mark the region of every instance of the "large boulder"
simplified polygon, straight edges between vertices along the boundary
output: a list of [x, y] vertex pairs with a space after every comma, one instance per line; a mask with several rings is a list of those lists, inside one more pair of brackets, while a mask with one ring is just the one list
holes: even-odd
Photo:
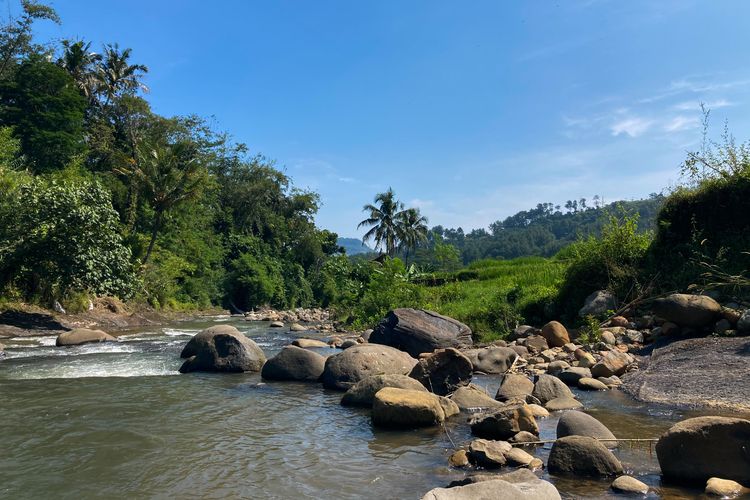
[[489, 348], [467, 350], [463, 352], [471, 361], [475, 372], [481, 372], [489, 374], [501, 374], [505, 373], [511, 368], [518, 357], [516, 351], [507, 347], [487, 347]]
[[375, 394], [384, 388], [389, 387], [418, 391], [423, 392], [428, 392], [426, 388], [418, 381], [405, 375], [395, 374], [384, 374], [370, 376], [358, 382], [348, 389], [346, 393], [342, 396], [341, 404], [347, 406], [355, 406], [372, 407]]
[[509, 373], [502, 376], [501, 383], [496, 394], [495, 399], [499, 401], [524, 401], [530, 396], [534, 389], [534, 383], [526, 376], [522, 374]]
[[551, 321], [543, 326], [542, 331], [542, 335], [545, 339], [549, 347], [562, 347], [570, 342], [570, 338], [567, 329], [560, 323], [556, 321]]
[[375, 328], [369, 339], [370, 343], [387, 345], [407, 352], [414, 357], [418, 357], [422, 352], [431, 352], [441, 348], [468, 348], [472, 345], [471, 329], [466, 325], [456, 320], [431, 311], [413, 309], [409, 308], [400, 308], [389, 312], [385, 318]]
[[600, 316], [605, 315], [607, 311], [616, 309], [616, 297], [610, 292], [606, 290], [598, 290], [587, 296], [584, 302], [584, 306], [579, 311], [579, 317], [592, 316]]
[[599, 477], [619, 475], [624, 471], [622, 465], [612, 452], [594, 438], [583, 436], [567, 436], [556, 440], [550, 452], [547, 468], [551, 474], [593, 477]]
[[711, 325], [721, 313], [721, 308], [720, 304], [710, 297], [702, 295], [680, 294], [673, 294], [663, 298], [658, 299], [653, 302], [652, 308], [655, 314], [664, 319], [680, 326], [692, 328], [702, 328]]
[[260, 371], [266, 360], [265, 354], [256, 343], [230, 325], [219, 325], [207, 329], [194, 336], [187, 344], [181, 353], [181, 357], [188, 358], [178, 370], [182, 373], [186, 373], [198, 371], [215, 372], [233, 372]]
[[619, 376], [625, 373], [629, 365], [633, 362], [633, 358], [629, 354], [614, 350], [609, 352], [602, 357], [602, 359], [591, 367], [591, 373], [593, 378], [604, 377], [609, 377], [613, 375]]
[[62, 333], [56, 338], [56, 346], [72, 346], [90, 343], [94, 343], [112, 341], [117, 341], [117, 339], [103, 331], [81, 328], [78, 328]]
[[497, 401], [488, 395], [484, 389], [473, 384], [458, 388], [449, 398], [462, 410], [472, 410], [482, 408], [499, 408], [504, 406], [502, 402]]
[[489, 439], [506, 440], [515, 436], [518, 432], [526, 431], [538, 436], [539, 430], [536, 421], [529, 407], [525, 404], [512, 404], [499, 409], [477, 414], [470, 420], [471, 433], [479, 437]]
[[267, 361], [263, 366], [261, 372], [261, 376], [267, 380], [290, 381], [318, 381], [323, 372], [325, 363], [325, 358], [319, 354], [300, 347], [291, 345], [285, 347], [275, 356]]
[[438, 349], [438, 350], [420, 359], [411, 371], [409, 376], [420, 382], [431, 392], [444, 396], [467, 384], [471, 381], [473, 369], [471, 361], [455, 348]]
[[372, 416], [373, 424], [380, 427], [397, 428], [406, 428], [427, 427], [441, 424], [448, 417], [458, 411], [454, 404], [455, 412], [443, 401], [441, 397], [428, 392], [387, 387], [377, 392], [373, 401]]
[[544, 405], [549, 401], [559, 398], [574, 398], [573, 394], [566, 384], [556, 377], [544, 374], [539, 376], [535, 384], [531, 395], [536, 398]]
[[423, 496], [421, 500], [560, 500], [560, 495], [556, 488], [549, 482], [536, 478], [521, 482], [511, 482], [498, 478], [488, 478], [488, 479], [450, 488], [435, 488]]
[[744, 483], [750, 483], [750, 420], [726, 417], [707, 416], [688, 419], [677, 423], [661, 436], [656, 445], [657, 457], [664, 477], [669, 480], [689, 484], [704, 484], [710, 477], [718, 477]]
[[345, 391], [358, 382], [372, 375], [385, 374], [407, 375], [418, 361], [406, 353], [397, 349], [387, 346], [368, 343], [352, 347], [340, 353], [327, 358], [321, 379], [325, 388]]
[[594, 417], [580, 411], [569, 411], [564, 413], [559, 420], [556, 430], [557, 439], [573, 435], [585, 436], [600, 440], [605, 440], [601, 443], [610, 448], [617, 447], [618, 444], [615, 437], [607, 427]]

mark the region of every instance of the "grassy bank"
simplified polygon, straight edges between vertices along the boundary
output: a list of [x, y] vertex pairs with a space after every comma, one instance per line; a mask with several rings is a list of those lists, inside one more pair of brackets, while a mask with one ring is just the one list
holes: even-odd
[[500, 338], [508, 333], [519, 323], [539, 323], [545, 318], [545, 310], [553, 301], [562, 283], [566, 265], [565, 261], [536, 257], [527, 257], [509, 260], [482, 260], [473, 263], [465, 269], [455, 274], [456, 279], [462, 279], [437, 286], [421, 285], [424, 307], [455, 318], [469, 325], [475, 333], [476, 338], [481, 341], [488, 341]]

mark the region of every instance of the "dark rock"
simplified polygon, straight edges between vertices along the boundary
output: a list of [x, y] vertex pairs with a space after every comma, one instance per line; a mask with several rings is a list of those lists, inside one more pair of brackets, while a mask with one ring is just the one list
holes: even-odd
[[672, 481], [689, 484], [704, 484], [710, 477], [719, 477], [745, 483], [750, 483], [750, 420], [726, 417], [708, 416], [688, 419], [677, 423], [661, 436], [656, 445], [657, 457], [664, 477]]
[[491, 374], [499, 374], [506, 373], [517, 359], [518, 355], [515, 350], [507, 347], [490, 347], [482, 349], [472, 349], [463, 352], [471, 361], [475, 371]]
[[473, 369], [471, 361], [455, 348], [438, 349], [428, 356], [421, 358], [408, 375], [417, 380], [433, 393], [444, 396], [467, 384], [471, 381]]
[[518, 432], [525, 431], [538, 435], [539, 431], [538, 427], [530, 409], [524, 404], [513, 404], [506, 407], [475, 415], [470, 422], [472, 434], [483, 438], [505, 440], [515, 436]]
[[346, 390], [361, 380], [373, 375], [384, 374], [407, 375], [418, 361], [407, 354], [392, 347], [368, 343], [355, 346], [327, 358], [321, 379], [325, 388], [337, 390]]
[[505, 454], [513, 448], [510, 444], [504, 441], [494, 441], [483, 439], [476, 439], [470, 443], [469, 447], [468, 456], [470, 462], [478, 466], [483, 467], [488, 469], [499, 468], [505, 465], [507, 461]]
[[318, 381], [323, 372], [325, 363], [325, 358], [319, 354], [296, 346], [291, 345], [285, 347], [275, 356], [267, 361], [263, 366], [261, 372], [261, 376], [267, 380], [292, 381]]
[[456, 320], [431, 311], [404, 308], [391, 311], [375, 328], [369, 339], [370, 343], [387, 345], [407, 352], [415, 357], [424, 352], [431, 352], [443, 348], [468, 348], [472, 345], [471, 329], [466, 325]]
[[260, 371], [266, 360], [265, 355], [261, 349], [250, 339], [230, 325], [219, 325], [207, 329], [194, 336], [186, 345], [180, 356], [188, 358], [178, 370], [182, 373], [186, 373], [198, 371], [217, 372], [231, 372]]
[[579, 316], [584, 317], [589, 315], [594, 316], [601, 316], [607, 313], [607, 311], [616, 309], [616, 297], [610, 292], [606, 290], [599, 290], [587, 296], [584, 302], [584, 306], [579, 311]]
[[558, 378], [547, 374], [539, 376], [534, 386], [532, 394], [535, 397], [544, 405], [550, 400], [562, 397], [574, 398], [573, 394], [567, 386]]
[[574, 386], [578, 386], [578, 381], [582, 378], [591, 378], [592, 375], [590, 370], [588, 368], [578, 367], [571, 367], [561, 372], [557, 375], [559, 379], [568, 385]]
[[534, 335], [525, 339], [524, 344], [523, 344], [531, 353], [536, 354], [549, 349], [549, 345], [544, 337], [540, 335]]
[[584, 436], [568, 436], [559, 439], [553, 444], [548, 461], [548, 469], [551, 474], [593, 477], [602, 477], [622, 474], [623, 468], [618, 459], [602, 444], [593, 438]]

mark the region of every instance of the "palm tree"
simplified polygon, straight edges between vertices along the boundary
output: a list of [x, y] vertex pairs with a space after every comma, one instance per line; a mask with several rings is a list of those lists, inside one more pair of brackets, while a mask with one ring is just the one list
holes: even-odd
[[131, 53], [131, 49], [129, 48], [120, 51], [118, 44], [109, 44], [105, 46], [103, 63], [99, 65], [97, 75], [102, 91], [105, 97], [105, 106], [111, 102], [114, 97], [124, 92], [128, 93], [140, 90], [144, 92], [148, 92], [148, 87], [140, 81], [143, 75], [148, 72], [148, 68], [144, 65], [138, 64], [133, 65], [129, 64], [129, 60]]
[[141, 149], [137, 153], [138, 159], [125, 169], [118, 170], [118, 173], [130, 176], [134, 182], [142, 189], [155, 213], [149, 245], [143, 261], [143, 265], [149, 260], [158, 234], [164, 222], [164, 215], [170, 210], [183, 203], [199, 196], [207, 176], [206, 170], [197, 160], [197, 152], [194, 144], [187, 142], [171, 144], [161, 144]]
[[58, 60], [58, 64], [66, 70], [73, 78], [84, 96], [90, 101], [94, 99], [99, 83], [97, 76], [98, 65], [102, 62], [102, 56], [91, 51], [90, 49], [91, 43], [86, 43], [81, 40], [74, 42], [65, 39], [62, 43], [64, 48], [63, 56]]
[[414, 249], [422, 242], [427, 241], [428, 229], [427, 225], [428, 221], [427, 217], [422, 216], [418, 208], [410, 208], [397, 213], [397, 230], [400, 242], [399, 247], [405, 251], [405, 258], [407, 268], [410, 250]]
[[386, 192], [377, 194], [374, 199], [375, 205], [369, 203], [363, 207], [363, 211], [368, 213], [368, 217], [359, 223], [357, 228], [366, 227], [371, 227], [363, 237], [364, 243], [373, 238], [377, 248], [384, 248], [387, 255], [393, 258], [398, 247], [399, 221], [400, 213], [403, 209], [403, 204], [395, 198], [395, 194], [390, 186]]

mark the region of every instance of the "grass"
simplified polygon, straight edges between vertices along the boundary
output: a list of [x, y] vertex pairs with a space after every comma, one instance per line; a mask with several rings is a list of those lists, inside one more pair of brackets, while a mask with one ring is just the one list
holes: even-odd
[[457, 319], [469, 325], [480, 342], [487, 342], [504, 337], [519, 323], [538, 323], [546, 319], [545, 311], [555, 298], [562, 282], [566, 264], [562, 261], [537, 257], [525, 257], [511, 260], [495, 260], [487, 259], [471, 263], [467, 269], [476, 273], [477, 278], [472, 280], [451, 282], [438, 286], [423, 286], [424, 307]]

